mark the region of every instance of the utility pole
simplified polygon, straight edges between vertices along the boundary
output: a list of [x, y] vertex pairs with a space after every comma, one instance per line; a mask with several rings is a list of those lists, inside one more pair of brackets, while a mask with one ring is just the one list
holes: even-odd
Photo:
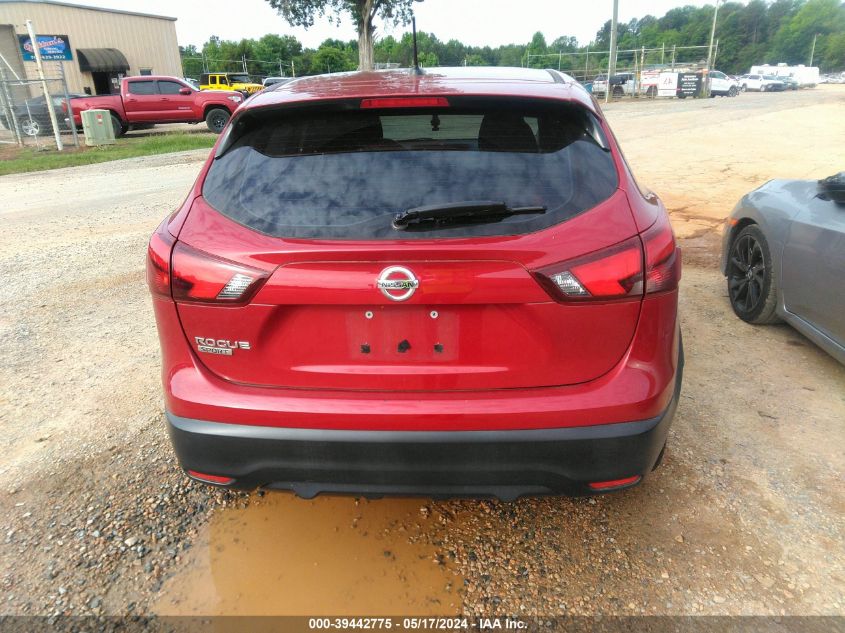
[[809, 62], [808, 66], [812, 67], [814, 57], [814, 53], [818, 34], [815, 34], [814, 36], [812, 45], [811, 50]]
[[33, 25], [31, 20], [26, 20], [26, 26], [32, 45], [38, 72], [50, 119], [58, 152], [63, 150], [63, 145], [53, 102], [50, 96], [46, 79], [44, 73], [41, 55]]
[[616, 64], [617, 34], [618, 12], [618, 0], [613, 0], [613, 12], [611, 25], [610, 42], [610, 47], [608, 67], [608, 74], [605, 95], [605, 103], [609, 102], [611, 90], [611, 77], [615, 74]]
[[[715, 33], [720, 0], [716, 0], [715, 4], [714, 13], [710, 36], [708, 51], [708, 56], [706, 72], [709, 74], [713, 64], [713, 53]], [[703, 96], [709, 96], [710, 88], [709, 76], [704, 76], [704, 84], [702, 87]]]

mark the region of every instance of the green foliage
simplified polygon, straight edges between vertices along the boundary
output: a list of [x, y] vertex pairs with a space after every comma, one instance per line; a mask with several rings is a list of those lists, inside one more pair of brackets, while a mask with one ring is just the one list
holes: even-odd
[[[736, 1], [721, 2], [718, 13], [716, 36], [718, 40], [717, 69], [731, 73], [747, 72], [752, 65], [766, 63], [808, 64], [814, 36], [816, 43], [813, 63], [826, 72], [845, 70], [845, 4], [838, 0], [751, 0], [746, 4]], [[292, 63], [297, 75], [354, 69], [359, 55], [358, 41], [325, 40], [317, 49], [306, 49], [292, 36], [269, 34], [258, 40], [225, 41], [213, 36], [200, 51], [190, 45], [181, 49], [185, 76], [197, 77], [202, 71], [202, 54], [210, 71], [243, 71], [242, 55], [246, 57], [248, 71], [258, 76], [278, 75], [280, 60], [285, 74], [290, 74]], [[609, 20], [598, 31], [592, 42], [580, 46], [575, 37], [560, 35], [549, 43], [542, 32], [535, 33], [530, 42], [488, 47], [470, 46], [454, 39], [444, 43], [432, 33], [418, 31], [418, 45], [421, 63], [426, 66], [492, 65], [497, 66], [523, 66], [528, 58], [532, 67], [558, 67], [579, 77], [592, 76], [606, 69], [610, 30]], [[684, 6], [670, 10], [662, 17], [647, 15], [619, 25], [619, 49], [665, 48], [665, 55], [658, 51], [644, 57], [645, 64], [669, 62], [672, 46], [708, 45], [714, 6]], [[310, 25], [321, 15], [334, 19], [341, 13], [350, 11], [366, 0], [268, 0], [272, 6], [289, 13], [292, 23]], [[373, 58], [376, 63], [396, 63], [403, 67], [412, 66], [412, 40], [410, 32], [399, 37], [387, 36], [375, 41]], [[384, 11], [400, 22], [408, 16], [411, 0], [381, 3], [369, 0], [372, 10]], [[677, 52], [677, 62], [700, 62], [708, 53], [703, 49]], [[632, 64], [633, 53], [620, 54], [619, 65]], [[589, 67], [585, 52], [589, 47]]]
[[371, 69], [373, 58], [373, 36], [375, 29], [373, 22], [376, 17], [395, 25], [406, 24], [411, 20], [413, 2], [423, 0], [267, 0], [271, 7], [275, 8], [292, 26], [312, 27], [316, 18], [328, 17], [330, 23], [345, 14], [350, 16], [357, 27], [359, 46], [359, 66], [363, 69]]

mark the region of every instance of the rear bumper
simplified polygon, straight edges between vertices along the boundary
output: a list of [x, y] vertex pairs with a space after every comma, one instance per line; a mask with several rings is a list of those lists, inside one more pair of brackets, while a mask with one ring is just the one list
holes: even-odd
[[301, 497], [310, 498], [320, 493], [346, 493], [378, 496], [388, 494], [417, 494], [439, 496], [491, 496], [506, 500], [528, 495], [563, 494], [574, 496], [597, 493], [588, 484], [648, 475], [659, 461], [677, 405], [682, 377], [683, 356], [681, 351], [673, 396], [663, 414], [646, 420], [591, 426], [524, 430], [470, 431], [363, 431], [284, 428], [201, 421], [167, 414], [168, 430], [181, 466], [188, 471], [233, 479], [227, 487], [246, 489], [261, 487], [291, 490]]

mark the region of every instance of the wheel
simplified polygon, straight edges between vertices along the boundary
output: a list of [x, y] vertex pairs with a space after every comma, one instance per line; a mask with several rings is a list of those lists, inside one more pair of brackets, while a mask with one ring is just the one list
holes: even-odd
[[656, 95], [657, 91], [656, 86], [649, 86], [646, 92], [646, 96], [650, 98], [654, 98]]
[[27, 117], [20, 122], [21, 132], [27, 136], [33, 137], [49, 133], [51, 127], [49, 123], [41, 120], [35, 117]]
[[741, 91], [744, 92], [748, 91], [747, 90], [747, 86], [746, 85], [742, 85], [741, 87]]
[[685, 93], [681, 92], [677, 95], [679, 99], [685, 99], [687, 95]]
[[765, 92], [767, 91], [767, 87], [764, 85], [760, 87], [760, 92]]
[[118, 138], [124, 135], [126, 131], [126, 127], [121, 120], [121, 119], [114, 114], [110, 116], [115, 138]]
[[620, 86], [615, 86], [612, 91], [612, 94], [613, 98], [620, 98], [624, 95], [624, 91], [622, 87]]
[[727, 274], [729, 298], [735, 314], [741, 319], [749, 323], [758, 324], [774, 323], [780, 320], [775, 313], [777, 289], [773, 274], [770, 251], [764, 234], [755, 223], [742, 229], [733, 240], [730, 247]]
[[738, 93], [738, 91], [736, 87], [735, 86], [731, 86], [728, 92], [728, 97], [736, 97]]
[[215, 134], [220, 134], [225, 127], [230, 117], [230, 115], [228, 111], [222, 108], [212, 108], [207, 114], [205, 119], [208, 129]]

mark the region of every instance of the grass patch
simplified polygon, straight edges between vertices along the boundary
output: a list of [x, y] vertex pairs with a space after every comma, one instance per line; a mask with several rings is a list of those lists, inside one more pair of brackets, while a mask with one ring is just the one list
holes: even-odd
[[[88, 147], [83, 145], [78, 148], [71, 146], [60, 152], [54, 150], [40, 150], [28, 147], [23, 148], [13, 147], [4, 149], [0, 155], [0, 175], [38, 171], [97, 163], [134, 157], [199, 149], [212, 147], [217, 138], [215, 134], [197, 133], [177, 133], [152, 134], [138, 137], [126, 137], [118, 139], [115, 145], [98, 147]], [[84, 144], [84, 139], [80, 136], [80, 142]]]

